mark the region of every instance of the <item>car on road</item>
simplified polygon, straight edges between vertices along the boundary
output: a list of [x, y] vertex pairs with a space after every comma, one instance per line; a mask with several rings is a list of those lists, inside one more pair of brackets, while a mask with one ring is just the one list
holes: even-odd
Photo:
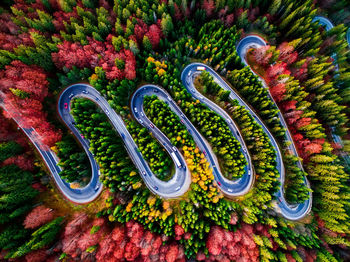
[[90, 93], [88, 91], [84, 90], [83, 89], [82, 93], [86, 94]]
[[204, 66], [198, 66], [197, 69], [199, 71], [205, 71], [206, 70]]
[[158, 190], [158, 187], [157, 186], [153, 186], [154, 189], [157, 190]]
[[142, 171], [142, 175], [146, 176], [146, 172], [144, 171]]
[[173, 151], [177, 151], [177, 148], [174, 146], [172, 147]]
[[125, 135], [126, 134], [122, 133], [121, 134], [122, 139], [125, 139]]
[[175, 191], [179, 191], [181, 187], [179, 185], [175, 190]]
[[141, 116], [144, 117], [144, 116], [143, 112], [140, 112]]
[[160, 91], [158, 89], [154, 89], [154, 92], [157, 93]]
[[230, 188], [229, 187], [228, 192], [232, 192], [234, 191]]
[[206, 151], [203, 151], [203, 154], [206, 156], [207, 155]]
[[109, 111], [107, 110], [105, 111], [107, 115], [109, 115]]
[[81, 134], [81, 136], [84, 140], [85, 139], [84, 135]]
[[182, 119], [179, 121], [183, 124], [184, 124], [184, 120]]
[[74, 95], [72, 92], [69, 96], [69, 98], [72, 98]]
[[217, 183], [220, 187], [221, 186], [221, 182], [217, 181]]
[[68, 103], [64, 103], [64, 108], [67, 109], [68, 109]]
[[97, 191], [99, 189], [100, 185], [99, 184], [97, 185], [96, 186], [94, 190]]
[[153, 128], [154, 128], [154, 126], [151, 122], [150, 124], [150, 127]]
[[134, 109], [135, 113], [138, 113], [137, 108], [135, 106]]

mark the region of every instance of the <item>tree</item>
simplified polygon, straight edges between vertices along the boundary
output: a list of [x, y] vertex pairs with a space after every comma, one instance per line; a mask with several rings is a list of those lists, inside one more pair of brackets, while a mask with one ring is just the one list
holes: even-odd
[[144, 35], [143, 40], [143, 45], [146, 50], [152, 50], [152, 44], [149, 39], [147, 35]]
[[22, 152], [23, 150], [23, 148], [17, 143], [13, 141], [9, 141], [9, 142], [0, 143], [0, 162], [1, 162], [9, 158]]
[[[47, 122], [45, 113], [43, 111], [42, 103], [48, 92], [48, 83], [46, 74], [44, 70], [37, 66], [29, 66], [19, 61], [13, 61], [10, 65], [6, 66], [6, 70], [1, 72], [0, 77], [1, 82], [0, 89], [3, 93], [5, 104], [6, 112], [5, 116], [9, 118], [13, 118], [20, 122], [21, 127], [28, 128], [33, 127], [38, 133], [42, 143], [52, 147], [56, 141], [61, 140], [61, 135], [60, 131], [55, 130], [53, 126]], [[20, 90], [29, 94], [29, 97], [20, 97], [12, 90]]]
[[[150, 26], [148, 31], [145, 36], [147, 37], [152, 45], [153, 50], [154, 49], [157, 49], [160, 41], [161, 36], [162, 38], [162, 33], [159, 27], [155, 24], [154, 24]], [[145, 41], [144, 39], [143, 42]], [[145, 43], [144, 44], [145, 46]]]
[[211, 17], [213, 14], [214, 8], [215, 10], [215, 5], [213, 0], [204, 0], [203, 3], [203, 7], [206, 12], [207, 17]]
[[167, 37], [172, 33], [174, 28], [171, 16], [168, 14], [166, 15], [162, 18], [161, 23], [162, 30], [165, 36]]
[[63, 217], [59, 217], [54, 220], [42, 226], [31, 234], [31, 238], [25, 244], [18, 248], [16, 252], [11, 256], [14, 257], [19, 257], [24, 255], [32, 251], [41, 249], [42, 248], [46, 247], [54, 241], [57, 235], [61, 228], [62, 220], [63, 222]]
[[51, 221], [54, 217], [54, 213], [52, 209], [48, 208], [43, 205], [42, 205], [35, 207], [26, 217], [23, 223], [24, 227], [27, 229], [33, 229], [38, 227]]
[[40, 262], [45, 261], [48, 256], [47, 251], [43, 249], [38, 250], [34, 251], [33, 251], [29, 253], [25, 256], [26, 262]]

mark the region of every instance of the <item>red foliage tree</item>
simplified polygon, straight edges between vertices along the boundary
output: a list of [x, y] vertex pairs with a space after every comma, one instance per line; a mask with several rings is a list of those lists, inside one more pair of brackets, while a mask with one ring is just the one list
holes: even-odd
[[51, 221], [54, 217], [54, 213], [52, 209], [50, 208], [45, 207], [44, 205], [40, 205], [40, 206], [35, 207], [26, 217], [23, 223], [24, 227], [27, 229], [33, 229], [38, 227]]
[[298, 130], [299, 129], [302, 127], [306, 126], [310, 124], [312, 119], [310, 118], [303, 118], [299, 119], [295, 124], [295, 126]]
[[287, 111], [295, 110], [296, 108], [296, 104], [299, 103], [295, 100], [290, 100], [292, 101], [284, 101], [281, 105], [282, 108], [284, 112], [289, 112]]
[[83, 231], [84, 231], [88, 228], [89, 224], [89, 219], [87, 215], [83, 213], [78, 213], [74, 215], [73, 220], [72, 220], [66, 225], [65, 230], [62, 237], [62, 251], [66, 253], [74, 258], [80, 255], [80, 250], [78, 250], [78, 242], [79, 238]]
[[175, 2], [174, 4], [174, 8], [175, 12], [174, 17], [175, 15], [176, 20], [180, 20], [179, 21], [183, 20], [183, 15], [181, 11], [181, 10]]
[[182, 235], [186, 232], [184, 230], [180, 225], [176, 224], [175, 225], [175, 239], [177, 240], [181, 239]]
[[45, 250], [39, 249], [41, 250], [36, 250], [29, 253], [25, 256], [25, 258], [26, 262], [39, 262], [46, 261], [46, 259], [48, 256], [47, 251]]
[[286, 89], [285, 84], [281, 83], [280, 83], [276, 85], [271, 87], [270, 90], [271, 94], [276, 102], [279, 102], [283, 100], [284, 98], [284, 94], [286, 91]]
[[225, 19], [225, 22], [224, 23], [226, 27], [231, 27], [233, 25], [234, 21], [234, 15], [233, 13], [228, 15], [227, 15]]
[[[129, 50], [121, 49], [120, 52], [116, 52], [111, 42], [112, 40], [112, 35], [109, 35], [104, 43], [100, 42], [88, 37], [89, 44], [84, 46], [79, 43], [73, 43], [66, 41], [58, 45], [59, 52], [55, 53], [52, 53], [52, 58], [55, 64], [59, 68], [65, 68], [72, 69], [73, 66], [80, 68], [88, 67], [93, 69], [97, 66], [101, 66], [105, 70], [107, 79], [112, 80], [117, 79], [121, 80], [125, 77], [131, 80], [136, 77], [136, 61], [133, 53]], [[125, 66], [124, 70], [117, 68], [115, 61], [117, 58], [125, 61]], [[157, 44], [159, 43], [159, 38]]]
[[146, 34], [146, 35], [149, 39], [152, 45], [153, 50], [154, 49], [157, 49], [161, 38], [162, 36], [162, 32], [159, 26], [155, 24], [154, 24], [149, 27], [149, 31]]
[[273, 65], [269, 66], [266, 72], [267, 76], [267, 77], [269, 80], [273, 80], [277, 77], [282, 74], [289, 75], [290, 75], [290, 71], [288, 70], [287, 69], [287, 64], [283, 62], [278, 62], [280, 63], [276, 63]]
[[211, 17], [212, 16], [215, 9], [215, 4], [213, 0], [204, 0], [203, 3], [203, 9], [205, 10], [207, 17]]
[[264, 66], [264, 67], [268, 66], [272, 57], [272, 53], [271, 52], [267, 52], [270, 48], [270, 46], [268, 45], [266, 46], [264, 46], [254, 49], [252, 54], [253, 54], [255, 61], [260, 65]]
[[306, 145], [304, 149], [304, 151], [311, 155], [311, 154], [320, 153], [322, 150], [322, 145], [318, 143], [311, 143], [307, 145]]
[[147, 25], [141, 20], [140, 19], [136, 25], [135, 25], [134, 29], [134, 33], [138, 42], [141, 43], [145, 34], [147, 31]]
[[22, 169], [24, 170], [33, 171], [34, 168], [33, 159], [28, 157], [27, 155], [21, 154], [23, 155], [14, 156], [5, 160], [2, 164], [5, 165], [9, 165], [14, 164], [18, 166]]
[[172, 245], [170, 245], [167, 251], [165, 259], [166, 259], [166, 262], [175, 262], [177, 258], [179, 251], [178, 245], [174, 244]]
[[11, 20], [11, 16], [9, 13], [5, 13], [5, 12], [1, 14], [0, 15], [0, 32], [8, 33], [13, 34], [17, 34], [19, 27]]
[[92, 222], [91, 226], [87, 228], [85, 232], [81, 235], [79, 239], [78, 246], [82, 251], [84, 251], [89, 247], [96, 245], [106, 234], [107, 227], [104, 219], [102, 218], [97, 218]]
[[294, 52], [294, 47], [287, 42], [283, 42], [283, 43], [279, 45], [278, 50], [280, 51], [278, 59], [281, 61], [285, 62], [288, 66], [289, 65], [293, 63], [297, 60], [298, 56], [298, 54], [295, 50]]
[[[258, 230], [254, 229], [252, 225], [243, 224], [241, 229], [234, 232], [230, 232], [223, 229], [217, 226], [212, 227], [209, 233], [207, 241], [207, 246], [210, 256], [207, 260], [210, 261], [258, 261], [259, 254], [259, 250], [255, 243], [253, 239], [253, 233], [258, 232]], [[205, 258], [200, 254], [196, 257], [200, 259], [198, 260], [202, 260]]]
[[34, 46], [34, 44], [31, 38], [29, 33], [24, 33], [17, 35], [11, 35], [7, 33], [0, 33], [0, 48], [5, 50], [12, 51], [14, 51], [12, 50], [20, 45], [33, 46]]
[[[19, 61], [13, 61], [11, 64], [6, 66], [4, 71], [0, 71], [0, 92], [2, 95], [6, 112], [3, 114], [8, 118], [13, 118], [17, 120], [22, 127], [27, 128], [32, 127], [37, 130], [38, 135], [37, 139], [48, 146], [53, 146], [57, 141], [61, 139], [61, 133], [56, 131], [55, 130], [52, 125], [47, 122], [45, 113], [43, 112], [42, 103], [48, 92], [48, 87], [49, 83], [46, 79], [46, 74], [44, 70], [37, 66], [29, 66]], [[48, 130], [50, 130], [49, 137], [45, 135]]]

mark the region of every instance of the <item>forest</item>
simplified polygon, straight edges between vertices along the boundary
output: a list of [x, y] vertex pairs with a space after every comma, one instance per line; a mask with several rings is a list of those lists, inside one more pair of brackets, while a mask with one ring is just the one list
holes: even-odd
[[[350, 244], [349, 159], [350, 44], [346, 37], [350, 24], [350, 9], [347, 0], [271, 0], [49, 0], [5, 0], [0, 6], [0, 261], [167, 261], [348, 261]], [[158, 196], [145, 180], [145, 174], [137, 168], [124, 135], [114, 129], [111, 120], [115, 114], [119, 116], [136, 145], [138, 151], [159, 183], [169, 183], [177, 169], [185, 170], [190, 176], [189, 189], [181, 196], [173, 199]], [[234, 135], [223, 117], [212, 110], [188, 89], [183, 70], [194, 61], [211, 67], [253, 111], [276, 140], [277, 146], [272, 143], [267, 132], [250, 111], [218, 83], [209, 71], [200, 69], [191, 79], [196, 92], [225, 111], [238, 128]], [[103, 184], [92, 189], [97, 197], [85, 204], [72, 203], [53, 177], [52, 164], [57, 162], [59, 177], [71, 191], [88, 187], [94, 173], [84, 148], [90, 151], [98, 166], [98, 180]], [[207, 154], [214, 154], [224, 178], [230, 182], [245, 178], [249, 164], [243, 152], [251, 157], [254, 182], [248, 193], [236, 198], [225, 194]], [[156, 92], [143, 98], [143, 111], [153, 126], [142, 125], [130, 103], [135, 91], [146, 84], [154, 84], [166, 91], [185, 117], [178, 116]], [[58, 114], [58, 102], [67, 87], [76, 83], [91, 86], [105, 99], [111, 110], [104, 110], [99, 100], [90, 98], [95, 94], [76, 95], [61, 110], [72, 117], [69, 124]], [[310, 200], [313, 206], [301, 220], [287, 220], [280, 209], [282, 201], [299, 207]], [[183, 156], [186, 166], [181, 168], [173, 161], [165, 144], [152, 131], [156, 126], [170, 141], [173, 149]], [[244, 59], [237, 48], [240, 40], [253, 35], [261, 37], [267, 45], [247, 47]], [[198, 148], [193, 134], [183, 123], [186, 116], [214, 153], [206, 152]], [[329, 30], [314, 19], [319, 16], [329, 19], [335, 26]], [[285, 174], [282, 182], [277, 154], [280, 150]], [[73, 133], [69, 125], [77, 129], [87, 148]], [[45, 157], [49, 151], [55, 156], [51, 163]], [[241, 135], [246, 147], [238, 141], [237, 132]], [[283, 200], [277, 193], [284, 192]]]

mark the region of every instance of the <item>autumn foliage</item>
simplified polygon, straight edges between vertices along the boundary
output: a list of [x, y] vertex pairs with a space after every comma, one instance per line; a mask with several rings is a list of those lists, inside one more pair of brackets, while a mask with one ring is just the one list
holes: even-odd
[[[243, 224], [242, 228], [234, 232], [227, 231], [222, 228], [217, 226], [213, 226], [210, 231], [206, 244], [210, 255], [208, 260], [205, 258], [204, 254], [198, 252], [197, 260], [202, 261], [204, 260], [209, 261], [259, 261], [259, 251], [258, 247], [255, 243], [253, 237], [253, 233], [254, 229], [252, 225]], [[265, 234], [269, 234], [266, 231]]]
[[51, 221], [54, 217], [54, 213], [52, 209], [50, 208], [45, 207], [44, 205], [40, 205], [40, 206], [35, 207], [26, 217], [23, 224], [25, 228], [29, 229], [33, 229]]
[[[299, 78], [304, 78], [307, 73], [307, 61], [298, 69], [293, 68], [292, 64], [297, 61], [298, 55], [291, 44], [287, 43], [283, 43], [277, 48], [277, 52], [269, 46], [264, 46], [256, 49], [252, 52], [254, 60], [264, 71], [264, 79], [270, 90], [270, 92], [273, 98], [278, 104], [282, 111], [291, 132], [292, 132], [294, 141], [298, 149], [300, 155], [305, 161], [312, 155], [321, 152], [324, 139], [317, 139], [311, 140], [305, 137], [299, 130], [306, 126], [312, 124], [312, 118], [308, 117], [303, 117], [304, 110], [297, 110], [296, 104], [299, 103], [295, 100], [286, 99], [287, 85], [288, 79], [291, 75], [293, 71]], [[276, 60], [274, 64], [270, 64], [272, 59]]]
[[4, 70], [0, 72], [0, 92], [6, 110], [3, 114], [8, 118], [13, 118], [24, 128], [28, 128], [32, 127], [37, 131], [38, 135], [37, 139], [47, 146], [52, 146], [61, 139], [61, 135], [51, 124], [47, 122], [42, 103], [48, 94], [48, 81], [46, 80], [47, 76], [43, 69], [37, 66], [29, 66], [19, 61], [13, 61], [10, 65], [6, 66]]
[[[72, 69], [73, 65], [79, 68], [91, 68], [93, 69], [98, 66], [102, 67], [105, 70], [107, 79], [112, 80], [117, 79], [121, 80], [125, 78], [131, 80], [136, 77], [136, 61], [134, 55], [130, 50], [122, 49], [118, 52], [116, 52], [111, 42], [112, 35], [107, 37], [107, 41], [103, 43], [88, 37], [89, 44], [84, 46], [79, 43], [74, 43], [67, 41], [65, 41], [57, 46], [59, 50], [57, 53], [52, 53], [52, 58], [55, 64], [59, 68], [63, 68]], [[116, 65], [115, 60], [120, 59], [125, 61], [125, 69], [119, 69]]]
[[62, 236], [62, 251], [73, 258], [82, 260], [92, 254], [86, 251], [95, 246], [92, 253], [96, 258], [97, 261], [143, 261], [159, 261], [176, 262], [185, 261], [184, 251], [182, 247], [175, 243], [168, 243], [163, 245], [164, 238], [161, 236], [144, 229], [143, 226], [133, 221], [126, 223], [125, 226], [117, 225], [111, 229], [107, 226], [106, 220], [102, 218], [95, 219], [91, 221], [86, 214], [75, 214], [75, 218], [68, 223]]

